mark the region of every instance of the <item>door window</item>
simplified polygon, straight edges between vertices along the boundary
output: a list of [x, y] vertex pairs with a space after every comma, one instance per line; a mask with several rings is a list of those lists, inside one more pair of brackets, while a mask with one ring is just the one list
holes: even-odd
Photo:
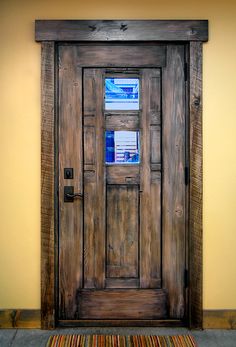
[[106, 164], [138, 164], [140, 161], [140, 156], [139, 147], [140, 149], [139, 140], [139, 131], [112, 131], [110, 130], [105, 132], [105, 144]]
[[139, 110], [139, 78], [105, 78], [105, 110]]

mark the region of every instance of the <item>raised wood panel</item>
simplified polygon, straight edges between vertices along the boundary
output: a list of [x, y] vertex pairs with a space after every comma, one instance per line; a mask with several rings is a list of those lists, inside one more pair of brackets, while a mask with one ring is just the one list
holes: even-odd
[[102, 41], [106, 42], [113, 41], [208, 41], [208, 20], [121, 20], [35, 20], [35, 41]]
[[108, 184], [107, 189], [107, 241], [106, 248], [107, 252], [106, 277], [138, 277], [139, 269], [138, 270], [139, 261], [138, 257], [139, 241], [138, 243], [139, 235], [139, 186], [125, 186], [121, 185], [117, 186], [115, 185], [109, 186]]
[[151, 162], [150, 167], [152, 172], [155, 171], [161, 171], [161, 163], [157, 164], [152, 164]]
[[150, 256], [151, 262], [149, 272], [150, 270], [150, 288], [157, 288], [161, 287], [161, 172], [151, 172], [150, 193], [150, 216], [151, 239], [150, 252]]
[[106, 288], [116, 289], [119, 288], [139, 288], [139, 278], [106, 278], [105, 282], [106, 284]]
[[[154, 69], [146, 69], [142, 71], [142, 97], [141, 132], [141, 145], [140, 184], [140, 259], [143, 259], [140, 263], [140, 288], [155, 288], [160, 285], [161, 269], [161, 245], [160, 241], [161, 237], [161, 176], [159, 176], [159, 180], [152, 181], [151, 162], [151, 158], [159, 160], [160, 156], [160, 146], [157, 140], [158, 136], [151, 135], [151, 104], [154, 105], [155, 103], [151, 101], [151, 85], [150, 80], [160, 73], [159, 71]], [[160, 100], [159, 89], [156, 89], [156, 94], [152, 96], [157, 100]]]
[[152, 71], [152, 76], [149, 81], [150, 85], [150, 96], [149, 94], [150, 99], [149, 103], [150, 111], [150, 124], [153, 125], [157, 125], [161, 124], [161, 117], [160, 119], [161, 111], [161, 72], [158, 68]]
[[119, 165], [119, 167], [116, 166], [118, 165], [108, 166], [106, 168], [106, 178], [107, 184], [139, 184], [140, 182], [140, 169], [139, 165], [132, 165], [126, 164], [128, 165]]
[[185, 154], [185, 92], [184, 69], [184, 45], [176, 45], [174, 46], [168, 46], [167, 55], [167, 66], [163, 71], [163, 133], [162, 137], [163, 159], [163, 190], [162, 194], [163, 198], [162, 223], [163, 227], [163, 284], [168, 292], [169, 318], [183, 318], [184, 312], [184, 278], [185, 258], [185, 193], [184, 176]]
[[54, 73], [55, 51], [54, 42], [46, 42], [42, 44], [41, 57], [41, 142], [41, 313], [42, 329], [50, 329], [55, 327], [55, 298], [54, 287], [55, 283], [54, 260], [54, 244], [55, 240], [54, 235], [54, 153], [54, 96], [55, 88]]
[[95, 164], [84, 164], [84, 171], [87, 172], [83, 174], [85, 175], [86, 173], [86, 178], [87, 182], [92, 181], [94, 181], [95, 177], [93, 174], [94, 174], [95, 170]]
[[189, 254], [191, 255], [190, 260], [190, 291], [189, 295], [190, 303], [190, 326], [193, 328], [201, 328], [203, 320], [202, 313], [202, 288], [203, 284], [202, 273], [202, 195], [202, 115], [202, 43], [190, 43], [190, 110], [190, 201], [189, 224]]
[[160, 126], [151, 126], [150, 129], [150, 143], [151, 141], [150, 148], [151, 153], [150, 163], [153, 164], [157, 164], [161, 162], [161, 130]]
[[112, 115], [108, 114], [110, 115], [105, 114], [106, 120], [106, 129], [109, 130], [138, 130], [140, 121], [139, 120], [139, 114], [135, 115], [120, 114]]
[[94, 252], [95, 246], [95, 240], [96, 226], [95, 222], [96, 214], [95, 206], [96, 196], [96, 176], [95, 172], [88, 172], [84, 171], [84, 208], [86, 212], [84, 215], [84, 232], [85, 236], [84, 241], [84, 288], [96, 288], [95, 268], [96, 266], [95, 261], [96, 261]]
[[93, 126], [84, 126], [84, 144], [85, 148], [84, 155], [84, 164], [87, 165], [94, 165], [95, 163], [95, 158], [96, 154], [95, 151], [96, 145], [95, 147], [96, 136], [95, 127]]
[[108, 290], [83, 290], [79, 292], [78, 298], [80, 310], [80, 318], [85, 319], [114, 319], [114, 312], [116, 319], [155, 319], [162, 318], [167, 316], [166, 293], [161, 290], [149, 290], [133, 289], [125, 290], [113, 289], [112, 291]]
[[133, 62], [134, 58], [136, 62], [136, 67], [148, 67], [165, 66], [165, 54], [166, 46], [152, 46], [143, 44], [142, 49], [136, 45], [135, 46], [131, 44], [129, 46], [115, 45], [105, 46], [99, 45], [87, 46], [79, 45], [77, 49], [78, 55], [78, 66], [95, 67], [115, 67], [119, 66], [119, 68], [124, 67], [132, 67], [134, 66]]
[[[86, 86], [86, 96], [83, 101], [84, 107], [84, 120], [87, 121], [89, 115], [90, 117], [95, 115], [95, 110], [96, 102], [95, 98], [96, 98], [95, 84], [95, 80], [93, 71], [91, 70], [84, 70], [87, 72], [85, 72], [83, 77], [84, 79], [84, 86]], [[78, 50], [78, 47], [75, 48]]]
[[[77, 199], [72, 203], [64, 203], [64, 186], [73, 185], [75, 192], [83, 192], [83, 172], [82, 168], [83, 162], [82, 137], [82, 70], [77, 68], [76, 61], [77, 58], [76, 47], [61, 47], [59, 51], [60, 64], [59, 69], [59, 167], [59, 210], [60, 216], [59, 239], [59, 296], [60, 318], [76, 318], [77, 311], [76, 300], [76, 293], [78, 288], [81, 288], [83, 275], [82, 270], [83, 253], [81, 240], [83, 239], [83, 199]], [[64, 168], [71, 167], [74, 169], [74, 180], [64, 180]]]
[[[104, 159], [104, 129], [103, 102], [103, 93], [102, 82], [103, 70], [93, 69], [84, 69], [84, 114], [88, 115], [88, 110], [92, 109], [95, 110], [95, 134], [96, 142], [90, 141], [86, 141], [86, 136], [84, 139], [84, 153], [91, 151], [94, 153], [95, 164], [93, 167], [94, 171], [84, 172], [84, 231], [84, 288], [103, 288], [105, 284], [105, 203], [105, 184]], [[94, 98], [89, 97], [94, 94]], [[90, 145], [95, 146], [92, 149]], [[91, 87], [94, 90], [91, 92]]]
[[95, 125], [95, 115], [93, 114], [84, 114], [83, 120], [83, 124], [86, 128], [86, 126], [90, 127], [94, 127]]

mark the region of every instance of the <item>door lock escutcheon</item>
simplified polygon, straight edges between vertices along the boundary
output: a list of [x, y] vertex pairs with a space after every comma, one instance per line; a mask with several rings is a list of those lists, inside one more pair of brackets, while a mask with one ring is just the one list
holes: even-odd
[[64, 179], [73, 179], [73, 168], [64, 168]]
[[79, 193], [74, 193], [74, 186], [64, 186], [64, 202], [74, 202], [74, 199], [77, 198], [82, 198], [83, 196], [83, 194]]

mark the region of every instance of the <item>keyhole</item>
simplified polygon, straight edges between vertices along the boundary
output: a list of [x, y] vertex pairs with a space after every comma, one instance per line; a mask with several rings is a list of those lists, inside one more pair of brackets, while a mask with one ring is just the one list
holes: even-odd
[[64, 178], [67, 179], [73, 179], [73, 168], [65, 168], [64, 171]]

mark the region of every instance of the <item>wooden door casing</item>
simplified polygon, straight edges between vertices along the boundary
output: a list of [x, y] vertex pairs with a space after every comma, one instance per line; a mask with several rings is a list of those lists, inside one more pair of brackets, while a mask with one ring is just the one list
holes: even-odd
[[[150, 42], [154, 43], [163, 42], [173, 44], [181, 41], [186, 43], [187, 80], [186, 87], [186, 102], [187, 106], [186, 118], [189, 125], [189, 132], [187, 132], [187, 144], [189, 176], [187, 181], [189, 185], [189, 203], [186, 222], [187, 228], [186, 232], [188, 240], [187, 249], [188, 266], [189, 274], [186, 284], [188, 288], [187, 317], [186, 323], [189, 327], [201, 329], [203, 320], [202, 303], [202, 181], [202, 54], [203, 43], [208, 40], [208, 20], [149, 20], [135, 21], [123, 20], [119, 21], [111, 20], [104, 21], [96, 20], [75, 20], [71, 21], [65, 20], [35, 20], [35, 40], [41, 43], [41, 173], [41, 323], [43, 329], [54, 329], [57, 325], [64, 326], [71, 326], [73, 321], [58, 321], [58, 214], [57, 206], [58, 202], [57, 162], [58, 148], [58, 111], [57, 107], [58, 103], [57, 80], [58, 62], [58, 43], [77, 42], [94, 44], [98, 41], [108, 45], [112, 42], [129, 43]], [[134, 324], [132, 321], [112, 322], [101, 322], [75, 321], [74, 326], [98, 326], [120, 324], [121, 326]], [[167, 326], [179, 324], [175, 321], [159, 321], [134, 321], [136, 326], [158, 326], [163, 325]]]
[[[135, 115], [128, 116], [125, 128], [131, 130], [140, 127], [142, 148], [140, 166], [134, 166], [128, 170], [124, 168], [104, 167], [104, 127], [108, 129], [123, 129], [124, 125], [116, 115], [103, 113], [103, 81], [106, 70], [111, 64], [109, 50], [101, 59], [99, 53], [91, 58], [104, 68], [84, 68], [78, 64], [82, 48], [76, 46], [60, 46], [59, 51], [60, 68], [59, 77], [59, 163], [60, 168], [59, 191], [60, 220], [59, 239], [59, 319], [114, 319], [114, 310], [117, 314], [115, 319], [182, 319], [186, 313], [185, 306], [184, 272], [185, 268], [185, 194], [184, 176], [185, 156], [185, 110], [184, 45], [160, 45], [161, 54], [159, 53], [155, 62], [154, 57], [156, 50], [150, 49], [146, 59], [146, 68], [138, 68], [142, 81], [142, 94], [148, 94], [142, 100], [142, 112], [139, 120]], [[112, 257], [105, 249], [106, 241], [111, 242], [112, 234], [105, 235], [106, 225], [114, 229], [126, 227], [124, 220], [119, 221], [110, 217], [117, 212], [118, 205], [128, 208], [132, 199], [133, 216], [137, 216], [140, 224], [140, 243], [128, 257], [133, 265], [129, 267], [129, 273], [124, 276], [124, 261], [115, 280], [112, 274]], [[84, 185], [84, 200], [77, 200], [68, 204], [63, 202], [64, 186], [69, 184], [74, 186], [76, 190], [81, 192]], [[63, 175], [65, 167], [74, 167], [76, 172], [73, 181], [65, 181]], [[135, 223], [136, 218], [132, 217], [133, 239], [138, 227]], [[143, 63], [139, 56], [132, 63], [135, 68]], [[120, 66], [126, 67], [120, 46]], [[105, 308], [98, 313], [97, 306]], [[131, 305], [127, 312], [127, 299]], [[106, 200], [110, 205], [106, 211]], [[140, 207], [140, 216], [136, 213]], [[157, 197], [161, 203], [156, 203]], [[121, 242], [116, 239], [113, 243]], [[117, 201], [117, 190], [119, 197]]]

